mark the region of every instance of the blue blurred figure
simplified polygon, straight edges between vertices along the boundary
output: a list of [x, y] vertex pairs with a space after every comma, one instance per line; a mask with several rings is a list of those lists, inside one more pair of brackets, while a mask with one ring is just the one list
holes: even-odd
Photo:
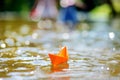
[[70, 29], [73, 29], [75, 26], [77, 22], [77, 11], [75, 7], [75, 5], [76, 1], [74, 0], [60, 0], [60, 5], [61, 7], [60, 12], [59, 21], [66, 25], [68, 25]]

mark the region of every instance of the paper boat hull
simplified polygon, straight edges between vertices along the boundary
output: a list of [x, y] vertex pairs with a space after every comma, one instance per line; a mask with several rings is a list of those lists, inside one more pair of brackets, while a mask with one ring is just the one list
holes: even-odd
[[50, 54], [49, 55], [50, 59], [52, 64], [55, 65], [57, 65], [68, 61], [68, 58], [59, 56], [58, 55]]

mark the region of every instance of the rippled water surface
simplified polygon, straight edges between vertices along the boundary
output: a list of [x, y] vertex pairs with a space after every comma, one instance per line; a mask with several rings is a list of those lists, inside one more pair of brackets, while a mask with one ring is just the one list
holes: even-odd
[[[70, 31], [63, 31], [52, 29], [48, 29], [49, 27], [42, 29], [36, 23], [32, 22], [23, 22], [19, 23], [19, 21], [13, 22], [0, 21], [0, 26], [0, 76], [0, 80], [120, 80], [120, 34], [119, 30], [116, 30], [112, 28], [108, 25], [104, 23], [101, 23], [101, 27], [100, 28], [100, 24], [92, 24], [92, 28], [89, 30], [81, 30], [81, 29]], [[58, 52], [62, 46], [67, 46], [69, 55], [69, 59], [68, 63], [64, 63], [55, 67], [51, 66], [51, 64], [50, 60], [48, 56], [48, 53], [52, 52], [53, 53], [58, 53]]]

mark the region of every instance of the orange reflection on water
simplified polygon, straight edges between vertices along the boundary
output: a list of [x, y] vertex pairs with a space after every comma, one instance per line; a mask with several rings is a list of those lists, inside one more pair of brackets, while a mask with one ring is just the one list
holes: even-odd
[[51, 66], [51, 70], [52, 72], [56, 72], [63, 71], [63, 69], [68, 69], [69, 68], [69, 64], [65, 62], [65, 63], [60, 64], [55, 66]]
[[[66, 62], [55, 66], [51, 66], [51, 73], [54, 73], [59, 72], [57, 73], [62, 72], [66, 72], [62, 69], [68, 69], [69, 68], [69, 64]], [[61, 77], [54, 77], [55, 80], [70, 80], [70, 77], [68, 76], [65, 76]], [[52, 78], [49, 80], [53, 80], [53, 76]], [[63, 75], [64, 75], [64, 74], [63, 73]]]

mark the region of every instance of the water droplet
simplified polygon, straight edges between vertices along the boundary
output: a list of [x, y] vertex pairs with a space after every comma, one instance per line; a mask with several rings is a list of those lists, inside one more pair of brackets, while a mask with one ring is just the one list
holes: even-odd
[[25, 51], [23, 51], [19, 49], [19, 51], [18, 49], [15, 53], [19, 55], [20, 55]]
[[1, 45], [0, 43], [1, 48], [6, 48], [6, 44], [2, 43]]
[[30, 41], [26, 40], [28, 41], [25, 41], [25, 45], [30, 45]]
[[69, 37], [70, 37], [68, 33], [65, 33], [62, 35], [63, 39], [69, 39]]
[[106, 68], [109, 72], [110, 68], [109, 67]]
[[5, 39], [5, 43], [6, 42], [8, 46], [14, 46], [14, 40], [10, 38], [6, 38], [8, 39]]
[[4, 68], [5, 71], [8, 72], [8, 68]]
[[103, 70], [104, 68], [102, 65], [101, 69]]
[[109, 37], [112, 41], [113, 40], [115, 36], [114, 32], [109, 32]]
[[32, 36], [33, 39], [35, 39], [39, 36], [38, 35], [37, 33], [33, 33]]
[[29, 26], [27, 25], [22, 25], [21, 30], [20, 28], [20, 33], [23, 34], [28, 34], [30, 30]]
[[34, 74], [34, 71], [31, 71], [30, 74]]

